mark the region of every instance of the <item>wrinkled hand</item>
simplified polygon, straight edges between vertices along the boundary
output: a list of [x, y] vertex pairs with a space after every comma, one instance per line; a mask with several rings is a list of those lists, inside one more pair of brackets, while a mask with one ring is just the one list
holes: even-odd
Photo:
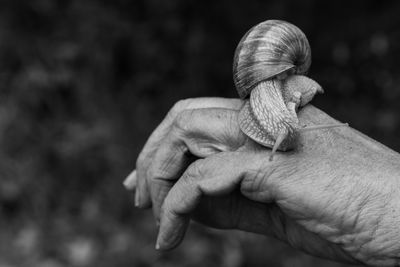
[[133, 182], [131, 188], [136, 189], [135, 200], [135, 206], [146, 209], [152, 205], [155, 217], [159, 220], [160, 208], [166, 195], [175, 182], [192, 162], [199, 158], [204, 158], [223, 151], [233, 151], [244, 144], [246, 138], [237, 126], [237, 113], [243, 102], [237, 99], [211, 98], [198, 98], [179, 101], [169, 112], [166, 117], [151, 135], [139, 156], [136, 164], [137, 168], [130, 176]]
[[[241, 105], [240, 101], [214, 98], [184, 101], [172, 110], [164, 121], [154, 132], [145, 146], [137, 162], [137, 173], [131, 175], [127, 182], [128, 186], [135, 187], [140, 207], [149, 207], [152, 202], [156, 219], [161, 218], [157, 243], [161, 249], [174, 248], [182, 239], [190, 217], [209, 225], [221, 228], [234, 228], [274, 236], [309, 253], [327, 258], [372, 264], [393, 264], [399, 255], [399, 232], [397, 228], [399, 216], [399, 185], [394, 174], [400, 174], [399, 155], [349, 128], [341, 128], [302, 133], [298, 141], [298, 148], [292, 152], [278, 153], [272, 162], [268, 161], [269, 150], [256, 145], [241, 133], [237, 124], [237, 111]], [[335, 121], [317, 109], [310, 106], [299, 112], [300, 121], [304, 124], [323, 124]]]

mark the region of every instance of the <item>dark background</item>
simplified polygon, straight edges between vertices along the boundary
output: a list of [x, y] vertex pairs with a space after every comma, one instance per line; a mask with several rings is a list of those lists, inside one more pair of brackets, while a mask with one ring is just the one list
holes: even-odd
[[339, 266], [332, 262], [319, 260], [296, 251], [279, 242], [259, 236], [230, 231], [209, 230], [197, 225], [192, 226], [184, 243], [174, 252], [162, 254], [154, 251], [156, 229], [150, 211], [140, 211], [133, 208], [132, 198], [121, 185], [124, 178], [134, 167], [136, 158], [146, 139], [168, 110], [179, 99], [204, 96], [236, 97], [231, 71], [234, 50], [242, 35], [252, 26], [266, 19], [285, 19], [299, 26], [308, 36], [313, 52], [313, 63], [309, 74], [324, 87], [326, 94], [316, 98], [314, 104], [328, 113], [394, 149], [400, 152], [400, 86], [399, 75], [400, 1], [251, 1], [135, 0], [91, 1], [11, 0], [0, 2], [0, 260], [0, 266], [58, 267], [67, 266], [330, 266]]

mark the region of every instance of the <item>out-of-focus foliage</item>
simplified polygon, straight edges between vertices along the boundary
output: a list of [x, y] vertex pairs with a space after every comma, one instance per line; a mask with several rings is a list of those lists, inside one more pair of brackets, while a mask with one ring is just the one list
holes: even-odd
[[243, 34], [252, 26], [266, 19], [285, 19], [299, 26], [309, 38], [313, 51], [313, 64], [309, 74], [323, 85], [327, 95], [317, 97], [315, 104], [330, 114], [395, 149], [400, 151], [400, 77], [399, 73], [400, 1], [320, 1], [314, 0], [292, 1], [263, 1], [125, 0], [103, 1], [59, 0], [0, 1], [0, 266], [58, 267], [67, 266], [334, 266], [341, 265], [311, 257], [296, 251], [279, 242], [250, 234], [209, 230], [199, 226], [192, 226], [184, 243], [175, 252], [160, 254], [153, 249], [156, 231], [150, 212], [132, 209], [131, 197], [121, 186], [122, 180], [134, 167], [136, 157], [148, 136], [174, 102], [183, 98], [203, 96], [236, 97], [231, 75], [231, 66], [234, 49]]

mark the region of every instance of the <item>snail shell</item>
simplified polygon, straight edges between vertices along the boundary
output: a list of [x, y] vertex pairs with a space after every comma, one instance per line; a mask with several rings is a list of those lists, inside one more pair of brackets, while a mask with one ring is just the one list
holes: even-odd
[[279, 20], [268, 20], [257, 25], [252, 28], [244, 35], [236, 49], [234, 58], [233, 71], [234, 82], [240, 97], [243, 98], [247, 97], [254, 86], [262, 81], [273, 78], [280, 74], [285, 73], [306, 74], [311, 64], [311, 51], [309, 43], [304, 33], [296, 26], [287, 22]]
[[302, 75], [308, 71], [311, 63], [311, 50], [306, 36], [299, 28], [287, 22], [278, 20], [268, 20], [257, 25], [248, 31], [241, 40], [235, 52], [233, 68], [233, 74], [235, 85], [240, 97], [244, 99], [251, 95], [245, 102], [239, 114], [239, 124], [242, 131], [253, 140], [262, 145], [276, 149], [285, 150], [293, 148], [300, 127], [297, 115], [297, 109], [311, 101], [315, 94], [323, 91], [320, 85], [314, 81]]

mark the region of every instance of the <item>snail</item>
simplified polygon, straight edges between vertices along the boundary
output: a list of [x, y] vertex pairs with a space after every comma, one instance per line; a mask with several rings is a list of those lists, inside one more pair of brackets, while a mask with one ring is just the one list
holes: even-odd
[[235, 86], [239, 95], [245, 102], [238, 115], [240, 128], [249, 138], [264, 146], [272, 148], [271, 161], [277, 150], [285, 151], [295, 148], [298, 134], [302, 131], [348, 125], [349, 124], [339, 124], [321, 125], [305, 127], [300, 125], [297, 115], [298, 109], [310, 102], [317, 93], [323, 93], [322, 87], [315, 81], [305, 76], [311, 64], [311, 51], [309, 43], [304, 33], [296, 26], [285, 21], [277, 20], [267, 20], [251, 28], [240, 41], [235, 52], [233, 66], [233, 75]]

